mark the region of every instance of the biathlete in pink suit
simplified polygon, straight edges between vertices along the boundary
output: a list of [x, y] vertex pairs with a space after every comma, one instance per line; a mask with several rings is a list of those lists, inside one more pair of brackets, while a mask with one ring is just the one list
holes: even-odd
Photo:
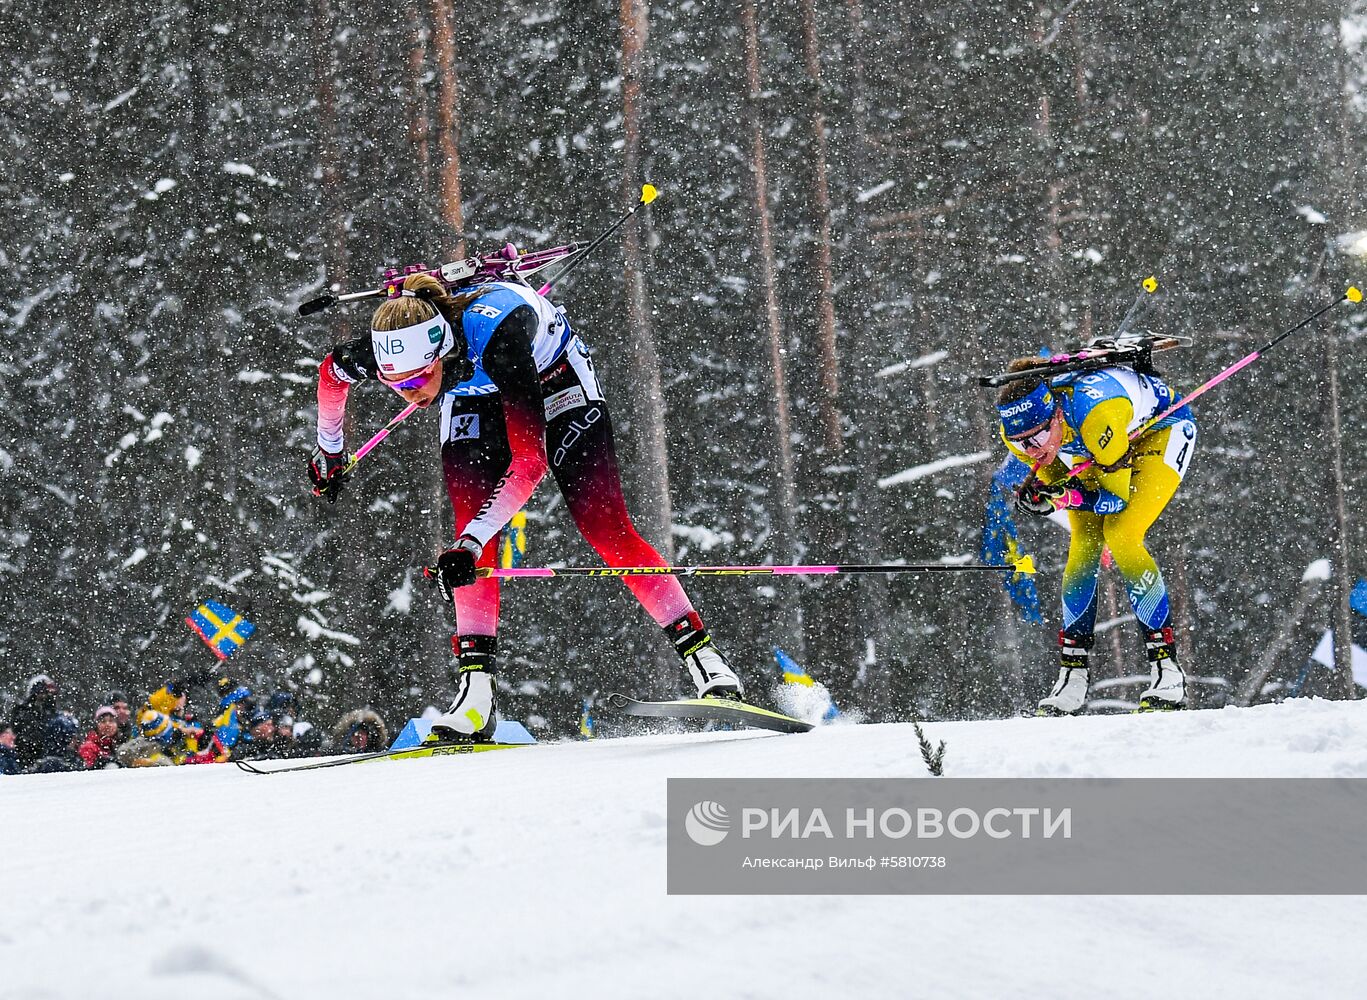
[[[445, 481], [455, 516], [457, 540], [437, 561], [442, 592], [454, 607], [457, 633], [452, 642], [459, 661], [456, 695], [448, 711], [434, 721], [433, 732], [443, 739], [488, 740], [494, 729], [499, 580], [476, 575], [476, 567], [496, 567], [501, 531], [526, 502], [549, 468], [582, 535], [609, 566], [665, 566], [665, 559], [635, 530], [625, 505], [609, 415], [586, 346], [572, 330], [563, 311], [526, 285], [498, 280], [466, 289], [454, 297], [430, 274], [413, 274], [391, 288], [391, 295], [373, 314], [370, 334], [334, 348], [319, 366], [317, 445], [308, 468], [317, 492], [333, 499], [341, 488], [347, 461], [342, 429], [349, 386], [374, 378], [423, 408], [441, 400], [441, 444]], [[623, 577], [623, 582], [662, 629], [680, 656], [701, 697], [740, 698], [743, 685], [715, 644], [680, 583], [672, 576]]]

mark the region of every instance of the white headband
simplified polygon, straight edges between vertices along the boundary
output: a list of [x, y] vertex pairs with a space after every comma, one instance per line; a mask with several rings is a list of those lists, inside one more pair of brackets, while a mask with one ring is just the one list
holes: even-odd
[[419, 370], [432, 364], [437, 358], [445, 356], [456, 345], [452, 328], [439, 312], [436, 316], [397, 330], [387, 331], [370, 330], [378, 369], [386, 374]]

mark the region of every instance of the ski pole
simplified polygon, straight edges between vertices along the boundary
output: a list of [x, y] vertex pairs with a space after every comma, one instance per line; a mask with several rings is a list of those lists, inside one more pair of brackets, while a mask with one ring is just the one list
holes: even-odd
[[[809, 576], [878, 573], [893, 574], [935, 572], [1008, 571], [1014, 574], [1035, 574], [1032, 557], [1025, 555], [1016, 558], [1011, 565], [998, 566], [979, 563], [965, 563], [802, 565], [695, 566], [567, 567], [530, 567], [509, 568], [477, 567], [476, 572], [480, 578], [547, 578], [567, 576], [601, 577], [652, 576]], [[424, 575], [431, 580], [436, 580], [438, 569], [434, 566], [423, 566]]]
[[542, 296], [546, 295], [554, 284], [566, 276], [587, 256], [633, 216], [639, 208], [654, 201], [658, 194], [657, 189], [648, 183], [642, 186], [641, 199], [610, 227], [571, 257], [561, 268], [542, 285], [538, 292]]
[[1126, 335], [1131, 325], [1142, 314], [1147, 314], [1152, 304], [1155, 300], [1150, 298], [1158, 289], [1158, 282], [1155, 276], [1151, 275], [1141, 283], [1141, 290], [1115, 332], [1111, 337], [1118, 339]]
[[[1308, 325], [1344, 301], [1357, 303], [1362, 301], [1362, 292], [1355, 286], [1350, 286], [1341, 296], [1316, 311], [1295, 325], [1280, 333], [1266, 344], [1225, 369], [1176, 402], [1129, 434], [1129, 438], [1132, 443], [1153, 428], [1156, 424], [1257, 360], [1286, 338]], [[1097, 460], [1093, 458], [1069, 469], [1069, 475], [1075, 475], [1095, 465]]]
[[[350, 473], [364, 456], [382, 441], [404, 420], [419, 408], [418, 403], [411, 403], [392, 418], [387, 424], [355, 452], [351, 455], [347, 464], [338, 478], [344, 477]], [[314, 487], [313, 496], [323, 496], [326, 492], [326, 488]]]

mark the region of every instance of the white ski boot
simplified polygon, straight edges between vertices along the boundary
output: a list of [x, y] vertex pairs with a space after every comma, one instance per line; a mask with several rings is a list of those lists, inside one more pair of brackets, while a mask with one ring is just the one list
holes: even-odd
[[1060, 631], [1059, 640], [1059, 674], [1049, 695], [1039, 701], [1036, 714], [1040, 716], [1074, 715], [1084, 707], [1089, 683], [1089, 656], [1092, 639], [1069, 636]]
[[485, 636], [472, 636], [454, 639], [460, 663], [455, 696], [447, 711], [432, 721], [432, 737], [444, 741], [479, 742], [490, 740], [496, 727], [496, 691], [494, 677], [496, 638]]
[[1173, 632], [1169, 626], [1162, 629], [1145, 632], [1146, 655], [1150, 666], [1150, 686], [1140, 695], [1139, 712], [1174, 710], [1185, 707], [1185, 675], [1175, 656], [1175, 646]]
[[666, 633], [682, 660], [698, 692], [698, 698], [711, 697], [739, 700], [743, 697], [743, 685], [725, 657], [716, 646], [697, 612], [692, 612], [665, 628]]

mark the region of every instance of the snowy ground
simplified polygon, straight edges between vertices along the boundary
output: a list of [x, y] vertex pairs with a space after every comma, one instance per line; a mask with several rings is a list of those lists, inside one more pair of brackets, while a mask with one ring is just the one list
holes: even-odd
[[[253, 777], [228, 766], [0, 778], [0, 998], [295, 998], [740, 997], [1348, 997], [1367, 992], [1367, 960], [1361, 957], [1363, 897], [670, 897], [665, 894], [665, 778], [673, 776], [925, 776], [911, 727], [836, 726], [801, 736], [719, 734], [602, 740], [459, 758], [373, 763], [303, 774]], [[931, 724], [930, 739], [948, 741], [948, 776], [1367, 776], [1367, 704], [1299, 701], [1278, 706], [1160, 716]]]

